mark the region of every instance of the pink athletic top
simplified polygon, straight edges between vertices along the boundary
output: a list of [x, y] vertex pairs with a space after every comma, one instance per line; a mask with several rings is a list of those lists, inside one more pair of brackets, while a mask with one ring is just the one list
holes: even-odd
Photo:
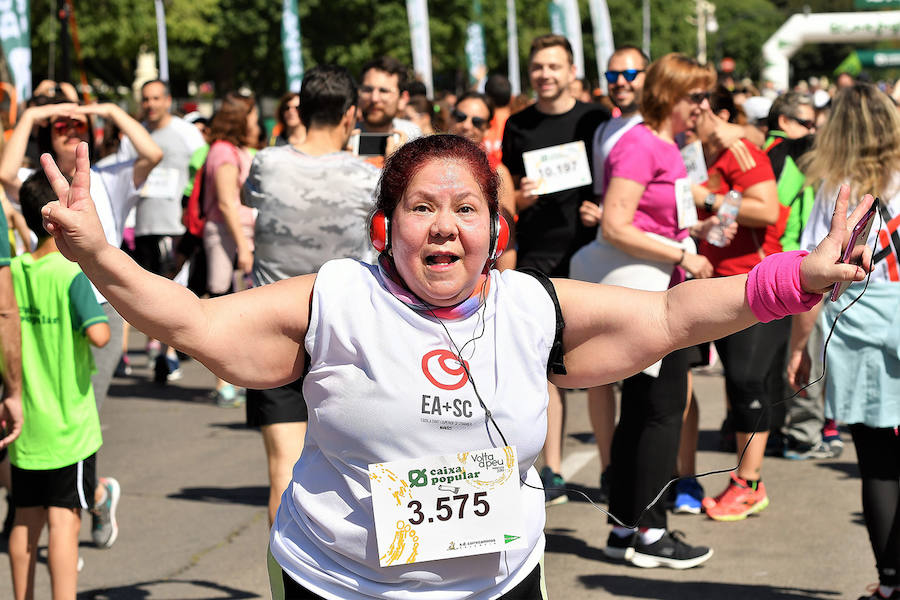
[[233, 144], [220, 140], [213, 143], [211, 147], [205, 163], [204, 211], [209, 221], [220, 223], [224, 222], [224, 216], [218, 206], [214, 175], [217, 169], [224, 164], [232, 164], [238, 167], [238, 178], [234, 181], [237, 192], [234, 197], [238, 203], [238, 213], [241, 224], [253, 228], [253, 212], [251, 208], [240, 203], [240, 190], [249, 173], [252, 157], [246, 150], [237, 148]]

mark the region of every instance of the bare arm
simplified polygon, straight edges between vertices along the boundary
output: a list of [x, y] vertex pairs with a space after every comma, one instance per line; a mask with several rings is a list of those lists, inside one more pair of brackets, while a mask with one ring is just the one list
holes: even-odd
[[110, 338], [110, 328], [108, 323], [96, 323], [85, 329], [85, 334], [91, 344], [96, 347], [104, 347], [108, 342]]
[[226, 226], [236, 243], [238, 267], [246, 274], [252, 270], [253, 258], [249, 242], [245, 237], [238, 213], [238, 207], [240, 203], [240, 190], [237, 186], [238, 178], [238, 166], [226, 162], [217, 168], [214, 175], [214, 181], [216, 192], [217, 204], [224, 217]]
[[274, 387], [296, 379], [301, 375], [304, 363], [303, 343], [309, 319], [308, 302], [315, 279], [314, 274], [300, 277], [216, 299], [200, 300], [192, 292], [172, 281], [145, 271], [120, 250], [107, 244], [89, 193], [89, 164], [86, 144], [80, 144], [76, 152], [76, 174], [70, 187], [48, 155], [42, 156], [42, 163], [59, 201], [48, 204], [43, 210], [45, 228], [53, 235], [59, 249], [69, 260], [77, 261], [85, 273], [124, 318], [138, 329], [195, 357], [217, 375], [235, 384], [256, 388]]
[[[746, 296], [747, 275], [686, 282], [664, 292], [646, 292], [568, 280], [554, 280], [566, 325], [563, 338], [567, 376], [551, 376], [551, 381], [564, 387], [591, 387], [614, 381], [638, 372], [675, 349], [686, 347], [702, 341], [717, 339], [752, 325], [756, 320]], [[848, 219], [846, 213], [850, 188], [844, 187], [838, 201], [829, 234], [810, 255], [804, 258], [800, 268], [801, 289], [810, 293], [824, 293], [836, 281], [861, 281], [872, 264], [869, 249], [863, 257], [863, 268], [837, 262], [846, 243], [850, 230], [872, 203], [872, 196], [866, 196]]]
[[497, 167], [497, 172], [500, 179], [499, 206], [501, 215], [505, 218], [509, 228], [509, 239], [506, 250], [497, 261], [496, 268], [500, 270], [515, 268], [517, 259], [515, 235], [515, 220], [516, 210], [515, 191], [511, 175], [506, 167], [502, 164]]
[[[786, 375], [789, 384], [793, 389], [797, 390], [807, 384], [811, 375], [810, 371], [811, 365], [810, 358], [807, 348], [808, 341], [822, 307], [822, 303], [819, 304], [809, 312], [796, 315], [792, 318]], [[819, 373], [812, 376], [818, 377]]]
[[[780, 208], [777, 192], [777, 186], [775, 180], [768, 180], [751, 185], [742, 192], [742, 199], [736, 221], [740, 225], [753, 228], [764, 227], [775, 224], [778, 219]], [[710, 191], [703, 185], [695, 184], [691, 187], [695, 205], [699, 208], [705, 208], [705, 201]], [[724, 200], [724, 194], [716, 194], [712, 211], [714, 215], [721, 206]]]
[[0, 352], [2, 352], [4, 389], [2, 398], [0, 398], [0, 423], [7, 429], [7, 436], [0, 440], [0, 448], [4, 448], [17, 438], [21, 431], [23, 420], [21, 401], [22, 388], [20, 315], [14, 293], [10, 267], [0, 267]]
[[18, 171], [22, 166], [29, 138], [34, 126], [41, 123], [55, 115], [62, 115], [71, 114], [78, 106], [74, 104], [65, 104], [47, 105], [29, 108], [23, 112], [0, 156], [0, 182], [9, 196], [14, 199], [18, 199], [18, 190], [22, 183], [18, 178]]
[[133, 174], [133, 182], [136, 188], [143, 184], [150, 172], [163, 159], [163, 153], [159, 146], [155, 143], [147, 130], [138, 122], [117, 105], [112, 103], [103, 103], [78, 107], [78, 111], [82, 114], [95, 114], [103, 118], [112, 120], [115, 124], [132, 143], [138, 155], [134, 165]]

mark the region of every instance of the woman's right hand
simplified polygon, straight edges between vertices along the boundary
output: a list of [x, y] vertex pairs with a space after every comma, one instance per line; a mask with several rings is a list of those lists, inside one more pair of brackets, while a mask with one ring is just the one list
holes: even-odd
[[603, 207], [591, 201], [583, 201], [579, 209], [579, 213], [582, 224], [586, 227], [592, 227], [599, 224], [603, 213]]
[[23, 117], [31, 118], [32, 124], [38, 124], [43, 125], [51, 118], [57, 116], [70, 116], [76, 113], [79, 105], [75, 103], [61, 103], [57, 104], [48, 104], [40, 106], [29, 107], [23, 114]]
[[713, 274], [713, 267], [707, 258], [701, 255], [689, 253], [685, 253], [684, 257], [678, 265], [682, 267], [695, 278], [710, 278]]
[[76, 146], [75, 159], [76, 170], [71, 185], [61, 173], [53, 158], [48, 154], [43, 154], [40, 159], [45, 173], [58, 199], [45, 205], [42, 209], [43, 223], [46, 230], [53, 236], [60, 252], [69, 260], [80, 263], [84, 259], [93, 257], [109, 245], [107, 241], [94, 204], [90, 196], [90, 167], [87, 142], [81, 142]]

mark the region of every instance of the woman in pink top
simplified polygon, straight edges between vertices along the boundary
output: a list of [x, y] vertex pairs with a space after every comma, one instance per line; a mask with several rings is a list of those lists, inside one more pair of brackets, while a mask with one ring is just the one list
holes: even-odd
[[[235, 268], [244, 274], [250, 274], [253, 264], [254, 211], [240, 202], [241, 188], [249, 172], [252, 156], [248, 150], [257, 144], [259, 135], [258, 112], [253, 97], [229, 92], [210, 123], [210, 149], [205, 165], [203, 206], [206, 217], [203, 233], [203, 239], [207, 260], [207, 287], [211, 297], [222, 296], [232, 291]], [[219, 379], [216, 386], [216, 399], [220, 406], [231, 406], [241, 403], [242, 399], [231, 384]]]

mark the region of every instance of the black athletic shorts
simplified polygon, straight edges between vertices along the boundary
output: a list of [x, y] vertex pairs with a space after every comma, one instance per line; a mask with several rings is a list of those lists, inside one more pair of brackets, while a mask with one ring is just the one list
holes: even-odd
[[65, 467], [47, 470], [27, 470], [11, 465], [12, 491], [12, 502], [16, 508], [36, 507], [56, 507], [90, 509], [94, 503], [94, 492], [96, 485], [96, 453], [81, 461]]
[[246, 422], [249, 427], [256, 427], [278, 423], [291, 422], [308, 422], [308, 410], [302, 394], [302, 378], [286, 385], [275, 388], [262, 390], [246, 389]]

